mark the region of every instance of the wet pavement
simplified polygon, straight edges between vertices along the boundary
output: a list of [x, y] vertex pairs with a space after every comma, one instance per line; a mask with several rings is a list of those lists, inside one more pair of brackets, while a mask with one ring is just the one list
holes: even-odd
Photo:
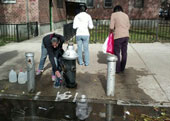
[[[66, 91], [68, 95], [71, 95], [69, 99], [64, 101], [73, 102], [74, 98], [79, 99], [82, 94], [85, 94], [88, 98], [90, 102], [103, 103], [110, 103], [122, 105], [145, 105], [154, 106], [152, 105], [161, 106], [170, 106], [170, 60], [170, 44], [168, 43], [133, 44], [129, 44], [128, 49], [128, 59], [126, 68], [125, 72], [120, 74], [116, 74], [115, 97], [106, 97], [106, 84], [107, 66], [106, 55], [101, 52], [102, 44], [89, 44], [90, 56], [90, 65], [86, 67], [77, 65], [77, 73], [76, 80], [79, 86], [75, 89], [69, 89], [65, 87], [62, 87], [58, 89], [53, 88], [53, 83], [51, 80], [51, 68], [48, 58], [45, 65], [45, 69], [44, 73], [40, 76], [36, 76], [36, 92], [31, 94], [27, 92], [27, 84], [21, 85], [17, 83], [12, 84], [8, 82], [8, 74], [11, 69], [15, 69], [18, 73], [20, 69], [26, 70], [25, 57], [25, 52], [35, 52], [35, 64], [37, 69], [41, 53], [41, 40], [43, 36], [35, 38], [19, 43], [11, 43], [4, 46], [0, 47], [0, 98], [17, 99], [39, 100], [46, 101], [55, 101], [58, 96], [64, 94]], [[64, 49], [66, 48], [67, 44], [65, 44]], [[75, 47], [76, 50], [76, 44]]]

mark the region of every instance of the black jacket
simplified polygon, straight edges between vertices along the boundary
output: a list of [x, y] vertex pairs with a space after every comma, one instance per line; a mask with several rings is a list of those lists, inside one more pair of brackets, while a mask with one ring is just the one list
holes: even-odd
[[[50, 34], [46, 36], [43, 38], [43, 43], [45, 47], [47, 50], [49, 57], [49, 59], [51, 63], [54, 73], [55, 72], [60, 70], [58, 65], [55, 64], [54, 57], [56, 57], [58, 59], [61, 57], [64, 51], [62, 48], [64, 41], [65, 41], [63, 36], [62, 36], [58, 34]], [[60, 42], [57, 48], [53, 48], [51, 41], [51, 39], [53, 36], [57, 37], [60, 41]]]

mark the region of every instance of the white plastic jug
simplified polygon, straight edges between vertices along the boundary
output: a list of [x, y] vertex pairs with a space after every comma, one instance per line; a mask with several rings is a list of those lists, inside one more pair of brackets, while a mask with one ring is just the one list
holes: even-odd
[[9, 73], [9, 82], [12, 83], [16, 83], [17, 81], [17, 73], [12, 69]]
[[20, 71], [18, 75], [18, 83], [21, 84], [25, 84], [27, 80], [27, 78], [26, 80], [27, 76], [26, 73], [21, 70]]

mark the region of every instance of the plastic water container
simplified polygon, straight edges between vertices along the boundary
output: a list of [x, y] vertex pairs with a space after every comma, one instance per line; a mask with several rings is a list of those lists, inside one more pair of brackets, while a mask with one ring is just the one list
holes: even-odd
[[21, 69], [18, 75], [18, 83], [21, 84], [25, 84], [27, 80], [27, 73], [22, 71]]
[[91, 111], [91, 109], [88, 105], [86, 96], [84, 95], [82, 95], [80, 100], [81, 101], [77, 102], [76, 112], [76, 116], [77, 116], [79, 120], [84, 120], [88, 118]]
[[9, 82], [12, 83], [16, 83], [17, 81], [17, 73], [12, 69], [9, 73]]

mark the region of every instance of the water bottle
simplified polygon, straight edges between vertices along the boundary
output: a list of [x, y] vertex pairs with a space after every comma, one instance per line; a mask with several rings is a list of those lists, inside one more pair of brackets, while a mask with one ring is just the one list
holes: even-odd
[[12, 69], [9, 73], [9, 82], [14, 83], [18, 82], [17, 81], [17, 73]]
[[25, 84], [26, 82], [27, 81], [25, 71], [24, 73], [21, 69], [18, 75], [18, 83], [21, 84]]
[[84, 120], [88, 118], [90, 113], [90, 107], [88, 105], [87, 100], [85, 95], [82, 95], [80, 100], [81, 101], [77, 102], [76, 112], [76, 116], [77, 116], [79, 120]]

